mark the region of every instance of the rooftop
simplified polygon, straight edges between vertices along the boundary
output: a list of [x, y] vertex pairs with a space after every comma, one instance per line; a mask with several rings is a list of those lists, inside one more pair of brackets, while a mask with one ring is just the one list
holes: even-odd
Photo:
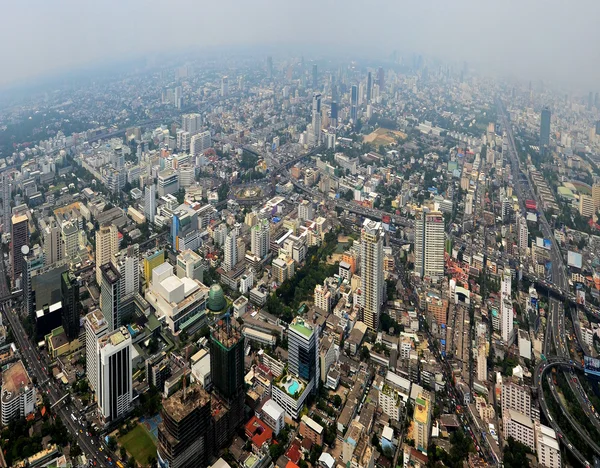
[[19, 392], [23, 388], [32, 385], [30, 378], [21, 360], [19, 360], [2, 373], [2, 392], [8, 391], [14, 394]]
[[163, 400], [163, 409], [174, 421], [179, 422], [189, 415], [193, 411], [198, 408], [209, 404], [210, 400], [210, 395], [198, 385], [187, 388], [185, 396], [182, 388], [165, 400]]
[[228, 325], [224, 320], [220, 320], [217, 324], [211, 331], [211, 335], [218, 343], [227, 348], [231, 348], [235, 345], [240, 341], [242, 336], [240, 330], [234, 325], [230, 322]]
[[302, 318], [296, 317], [289, 327], [298, 333], [306, 337], [306, 338], [310, 338], [313, 333], [312, 329]]
[[425, 395], [421, 394], [415, 400], [416, 404], [414, 410], [414, 420], [421, 424], [427, 424], [430, 416], [429, 411], [429, 406], [430, 404], [428, 399]]

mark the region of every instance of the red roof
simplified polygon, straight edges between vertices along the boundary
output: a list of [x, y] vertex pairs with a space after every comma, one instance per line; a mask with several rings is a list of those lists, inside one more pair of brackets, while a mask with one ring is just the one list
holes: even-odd
[[299, 442], [295, 441], [294, 441], [290, 448], [288, 450], [286, 454], [286, 457], [291, 461], [296, 464], [298, 463], [301, 457], [300, 448]]
[[273, 432], [265, 423], [255, 416], [246, 424], [245, 428], [245, 432], [247, 436], [251, 439], [253, 444], [258, 448], [261, 448], [262, 446], [273, 438]]
[[288, 461], [285, 468], [299, 468], [298, 465], [297, 465], [291, 461]]

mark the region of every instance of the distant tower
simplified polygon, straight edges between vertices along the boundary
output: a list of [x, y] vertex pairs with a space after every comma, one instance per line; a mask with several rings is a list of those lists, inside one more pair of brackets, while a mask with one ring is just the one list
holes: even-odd
[[338, 123], [338, 105], [335, 101], [331, 103], [330, 112], [331, 127], [337, 127]]
[[354, 125], [357, 121], [358, 96], [358, 87], [354, 84], [351, 89], [351, 113], [350, 117]]
[[233, 270], [237, 262], [237, 234], [235, 230], [232, 230], [227, 236], [225, 240], [224, 251], [224, 259], [222, 267], [225, 272]]
[[269, 79], [271, 79], [273, 76], [273, 60], [271, 56], [268, 56], [267, 59], [267, 74]]
[[312, 129], [313, 133], [311, 141], [311, 145], [318, 146], [321, 141], [322, 120], [321, 112], [321, 93], [315, 93], [313, 97], [312, 108]]
[[74, 340], [79, 336], [80, 326], [80, 313], [79, 290], [79, 282], [76, 276], [70, 271], [62, 272], [61, 279], [62, 311], [62, 323], [66, 334], [70, 341]]
[[543, 156], [550, 144], [550, 134], [551, 116], [551, 112], [548, 108], [544, 108], [541, 113], [540, 136], [540, 152]]
[[371, 103], [372, 95], [373, 84], [372, 79], [372, 74], [369, 70], [367, 77], [367, 83], [366, 96], [367, 104]]
[[261, 219], [251, 229], [251, 250], [252, 254], [262, 259], [266, 257], [269, 251], [270, 243], [270, 235], [269, 222], [265, 219]]
[[26, 214], [14, 214], [11, 220], [12, 224], [11, 229], [11, 243], [12, 247], [11, 251], [12, 259], [12, 277], [13, 283], [23, 270], [23, 262], [24, 264], [22, 248], [28, 245], [29, 239], [28, 218]]
[[101, 277], [102, 277], [100, 289], [101, 297], [101, 310], [107, 321], [108, 331], [111, 332], [117, 329], [120, 325], [119, 309], [121, 300], [120, 291], [120, 285], [121, 275], [111, 262], [101, 267]]
[[442, 213], [437, 211], [428, 211], [425, 209], [421, 208], [416, 210], [415, 219], [415, 254], [414, 271], [420, 278], [427, 277], [437, 280], [443, 278], [444, 272], [445, 223]]
[[110, 262], [112, 257], [118, 250], [118, 228], [113, 224], [104, 224], [96, 233], [96, 274], [97, 284], [100, 286], [102, 282], [101, 266]]
[[144, 188], [144, 213], [147, 220], [149, 224], [154, 224], [155, 215], [156, 211], [156, 186], [152, 183]]
[[378, 85], [380, 89], [380, 92], [383, 91], [385, 83], [385, 73], [383, 68], [379, 66], [378, 71], [378, 78], [377, 76], [378, 81]]
[[228, 76], [223, 76], [221, 82], [221, 96], [224, 97], [228, 96], [229, 93]]
[[317, 64], [313, 64], [312, 73], [312, 87], [313, 89], [317, 89], [318, 83], [318, 71]]

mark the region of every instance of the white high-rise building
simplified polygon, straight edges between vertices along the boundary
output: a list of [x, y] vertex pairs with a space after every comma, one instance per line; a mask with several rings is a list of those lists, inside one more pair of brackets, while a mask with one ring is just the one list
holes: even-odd
[[100, 229], [96, 233], [96, 274], [97, 284], [101, 286], [102, 280], [101, 266], [110, 262], [113, 256], [118, 250], [119, 243], [118, 242], [118, 228], [113, 224], [100, 226]]
[[487, 380], [487, 361], [486, 350], [485, 345], [480, 345], [477, 349], [477, 379], [484, 384]]
[[501, 395], [501, 407], [503, 415], [508, 410], [513, 410], [523, 414], [529, 417], [532, 417], [531, 397], [531, 392], [529, 388], [506, 379], [502, 384]]
[[312, 134], [309, 136], [310, 140], [310, 144], [314, 146], [318, 146], [321, 142], [322, 119], [321, 110], [321, 93], [315, 93], [313, 97], [312, 106]]
[[421, 278], [428, 277], [435, 281], [441, 279], [444, 274], [444, 259], [445, 225], [442, 213], [438, 211], [429, 211], [421, 208], [416, 210], [415, 219], [415, 253], [414, 272]]
[[470, 191], [468, 194], [467, 192], [464, 210], [464, 214], [467, 215], [472, 215], [473, 213], [473, 195]]
[[86, 346], [86, 375], [87, 375], [90, 388], [95, 392], [97, 391], [98, 368], [98, 361], [97, 344], [99, 339], [108, 333], [107, 321], [100, 310], [95, 310], [94, 312], [90, 312], [85, 316], [84, 323]]
[[508, 346], [512, 345], [515, 337], [513, 308], [511, 299], [512, 291], [511, 276], [510, 271], [503, 273], [501, 285], [501, 330], [503, 339]]
[[288, 364], [290, 373], [305, 380], [316, 392], [320, 377], [319, 335], [315, 328], [300, 317], [296, 317], [289, 326], [288, 331]]
[[560, 449], [555, 431], [549, 427], [536, 422], [535, 426], [536, 442], [536, 446], [539, 465], [548, 468], [559, 468], [562, 466]]
[[113, 256], [112, 262], [120, 276], [119, 283], [119, 296], [121, 301], [139, 291], [140, 281], [140, 264], [139, 245], [135, 243], [120, 251]]
[[100, 338], [97, 343], [98, 361], [97, 397], [99, 410], [104, 421], [109, 421], [124, 415], [129, 412], [132, 398], [132, 342], [131, 337], [126, 327], [120, 327], [113, 332]]
[[36, 394], [36, 390], [31, 380], [23, 363], [19, 360], [2, 371], [2, 383], [0, 405], [1, 421], [3, 426], [7, 426], [12, 420], [17, 420], [25, 417], [35, 410]]
[[527, 249], [529, 245], [529, 236], [527, 222], [524, 216], [520, 215], [518, 222], [518, 241], [519, 249], [523, 251]]
[[269, 251], [270, 243], [270, 229], [268, 219], [261, 219], [251, 228], [251, 253], [256, 256], [262, 259], [265, 258]]
[[361, 263], [361, 290], [363, 301], [363, 321], [369, 328], [376, 331], [378, 329], [379, 319], [383, 297], [384, 280], [383, 271], [383, 240], [384, 232], [381, 223], [369, 219], [365, 219], [361, 233], [360, 253]]
[[198, 156], [211, 147], [212, 144], [210, 131], [205, 131], [196, 134], [192, 136], [190, 146], [190, 154], [194, 156]]
[[224, 259], [222, 267], [225, 272], [233, 270], [237, 262], [237, 235], [235, 230], [233, 230], [225, 237], [224, 250]]
[[43, 231], [43, 242], [44, 264], [47, 266], [56, 263], [64, 258], [64, 247], [61, 234], [61, 228], [55, 220], [53, 220], [46, 225]]
[[221, 96], [224, 97], [228, 96], [229, 93], [228, 76], [223, 76], [221, 80]]
[[154, 223], [155, 216], [156, 212], [156, 187], [153, 182], [151, 185], [147, 185], [144, 189], [144, 213], [148, 222], [152, 224]]
[[77, 224], [72, 221], [65, 221], [62, 225], [61, 230], [61, 234], [62, 240], [64, 247], [64, 253], [66, 257], [70, 259], [74, 259], [78, 253], [79, 249], [79, 232]]
[[315, 214], [314, 211], [314, 207], [311, 201], [307, 200], [303, 200], [298, 207], [298, 219], [301, 221], [313, 220]]
[[184, 132], [188, 132], [192, 136], [199, 132], [202, 124], [202, 118], [200, 114], [196, 113], [186, 114], [182, 115], [182, 128]]

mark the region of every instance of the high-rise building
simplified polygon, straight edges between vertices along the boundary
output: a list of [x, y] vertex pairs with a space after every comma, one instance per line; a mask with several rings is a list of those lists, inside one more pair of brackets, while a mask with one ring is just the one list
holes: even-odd
[[118, 228], [113, 224], [104, 224], [96, 233], [96, 276], [97, 284], [100, 286], [102, 282], [102, 278], [101, 267], [111, 261], [112, 257], [118, 250], [119, 243], [118, 238]]
[[320, 376], [319, 336], [317, 331], [314, 327], [300, 317], [296, 317], [289, 326], [288, 331], [288, 367], [290, 372], [294, 375], [306, 381], [313, 388], [313, 392], [317, 392]]
[[350, 117], [353, 123], [355, 124], [357, 120], [358, 98], [358, 87], [354, 84], [351, 89], [351, 108]]
[[544, 108], [541, 113], [540, 136], [540, 151], [542, 155], [543, 155], [550, 144], [550, 138], [551, 116], [551, 112], [548, 108]]
[[164, 250], [160, 249], [143, 256], [143, 261], [144, 281], [147, 288], [150, 283], [152, 276], [152, 270], [165, 262], [165, 257]]
[[61, 278], [62, 312], [62, 325], [69, 340], [74, 340], [79, 336], [80, 326], [80, 313], [79, 290], [79, 281], [75, 274], [69, 271], [62, 273]]
[[176, 272], [178, 278], [183, 278], [185, 277], [197, 280], [201, 282], [203, 281], [203, 270], [202, 257], [188, 248], [188, 250], [181, 251], [177, 257]]
[[310, 144], [314, 146], [318, 146], [321, 141], [322, 120], [321, 111], [321, 94], [316, 92], [313, 96], [312, 107], [312, 132]]
[[251, 229], [251, 250], [252, 254], [262, 259], [266, 257], [269, 251], [270, 243], [270, 227], [267, 219], [260, 219]]
[[120, 277], [119, 284], [119, 296], [121, 302], [139, 291], [140, 281], [140, 270], [139, 263], [140, 257], [138, 244], [133, 244], [115, 254], [111, 261], [115, 268], [119, 273]]
[[0, 181], [2, 190], [1, 189], [2, 203], [3, 212], [2, 225], [2, 231], [6, 233], [11, 232], [11, 207], [10, 202], [12, 198], [11, 196], [12, 186], [12, 179], [9, 174], [4, 173], [1, 177]]
[[372, 77], [372, 73], [369, 71], [367, 75], [366, 96], [366, 98], [367, 104], [371, 103], [373, 86]]
[[235, 230], [231, 230], [225, 239], [224, 248], [224, 259], [222, 267], [225, 272], [233, 270], [237, 262], [237, 235]]
[[365, 219], [361, 232], [361, 240], [360, 244], [361, 254], [361, 290], [363, 310], [363, 322], [372, 330], [377, 331], [379, 323], [379, 319], [383, 297], [384, 280], [383, 273], [383, 242], [384, 232], [381, 223], [369, 219]]
[[188, 133], [193, 136], [199, 132], [202, 124], [202, 118], [200, 114], [196, 113], [192, 113], [190, 114], [186, 114], [182, 115], [182, 130]]
[[156, 187], [153, 183], [144, 187], [144, 214], [148, 223], [153, 224], [154, 222], [156, 211]]
[[221, 80], [221, 96], [224, 97], [228, 96], [229, 92], [228, 76], [223, 76]]
[[26, 214], [13, 214], [11, 221], [11, 248], [12, 270], [12, 277], [13, 283], [23, 270], [23, 259], [24, 255], [22, 250], [24, 246], [28, 246], [29, 240], [28, 218]]
[[87, 314], [84, 319], [84, 323], [86, 347], [86, 373], [90, 387], [95, 393], [97, 390], [98, 368], [98, 359], [97, 344], [99, 339], [108, 333], [108, 328], [106, 319], [100, 310], [96, 310]]
[[596, 212], [600, 209], [600, 184], [594, 184], [592, 187], [592, 197], [594, 208]]
[[548, 468], [562, 468], [560, 448], [555, 431], [549, 427], [541, 424], [537, 420], [535, 423], [536, 449], [539, 465]]
[[273, 76], [273, 60], [271, 56], [268, 56], [267, 59], [267, 74], [269, 79], [271, 79]]
[[23, 290], [24, 300], [23, 300], [26, 313], [33, 323], [35, 323], [35, 301], [34, 292], [32, 286], [32, 273], [44, 267], [44, 256], [38, 251], [32, 250], [24, 257], [23, 270]]
[[317, 64], [313, 64], [312, 71], [312, 88], [315, 89], [317, 88], [318, 84], [318, 71]]
[[104, 421], [111, 421], [127, 414], [130, 409], [132, 398], [132, 353], [133, 349], [131, 337], [126, 327], [121, 327], [100, 338], [97, 343], [98, 363], [97, 398], [99, 411]]
[[1, 421], [3, 426], [7, 426], [11, 421], [23, 418], [34, 412], [36, 400], [36, 389], [31, 380], [23, 363], [19, 360], [2, 371], [2, 386], [0, 404]]
[[108, 331], [112, 332], [120, 327], [120, 316], [119, 312], [121, 303], [120, 290], [120, 286], [121, 278], [119, 272], [111, 262], [101, 266], [101, 285], [100, 289], [101, 301], [101, 309], [107, 321], [108, 327]]
[[532, 417], [531, 393], [530, 388], [507, 379], [505, 379], [502, 384], [501, 395], [501, 406], [502, 414], [509, 410], [513, 410], [523, 414], [528, 417]]
[[79, 232], [78, 225], [72, 221], [66, 221], [62, 223], [61, 232], [62, 241], [64, 246], [64, 253], [67, 258], [71, 260], [75, 259], [79, 252]]
[[64, 257], [64, 253], [63, 242], [61, 236], [61, 228], [55, 220], [51, 220], [42, 231], [43, 237], [44, 265], [48, 266], [60, 260]]
[[595, 209], [593, 197], [586, 194], [581, 193], [579, 196], [579, 214], [583, 217], [589, 218], [593, 216], [596, 210]]
[[415, 446], [421, 452], [427, 452], [431, 426], [432, 412], [431, 396], [428, 391], [422, 390], [418, 395], [415, 401], [413, 417], [413, 431]]
[[512, 292], [511, 290], [512, 286], [512, 281], [510, 272], [505, 272], [502, 277], [501, 288], [501, 329], [502, 337], [507, 346], [511, 346], [514, 341], [515, 336], [513, 307], [511, 298]]
[[336, 101], [331, 102], [330, 113], [330, 124], [333, 128], [338, 126], [338, 105]]
[[158, 426], [158, 445], [157, 449], [158, 465], [162, 467], [175, 468], [192, 468], [208, 466], [211, 443], [211, 401], [210, 396], [198, 383], [189, 387], [182, 388], [165, 400], [163, 400], [161, 413], [162, 421]]
[[194, 156], [200, 155], [212, 146], [211, 135], [210, 131], [204, 131], [192, 136], [191, 140], [190, 149], [190, 154]]
[[385, 82], [385, 73], [383, 68], [379, 66], [378, 70], [378, 74], [377, 79], [380, 92], [381, 92], [384, 90]]
[[526, 219], [522, 214], [518, 219], [518, 241], [519, 249], [523, 251], [529, 247], [529, 235], [527, 223]]
[[417, 275], [422, 278], [427, 277], [435, 281], [441, 279], [444, 273], [445, 222], [442, 213], [438, 211], [429, 211], [419, 208], [415, 215], [415, 255], [414, 270]]

